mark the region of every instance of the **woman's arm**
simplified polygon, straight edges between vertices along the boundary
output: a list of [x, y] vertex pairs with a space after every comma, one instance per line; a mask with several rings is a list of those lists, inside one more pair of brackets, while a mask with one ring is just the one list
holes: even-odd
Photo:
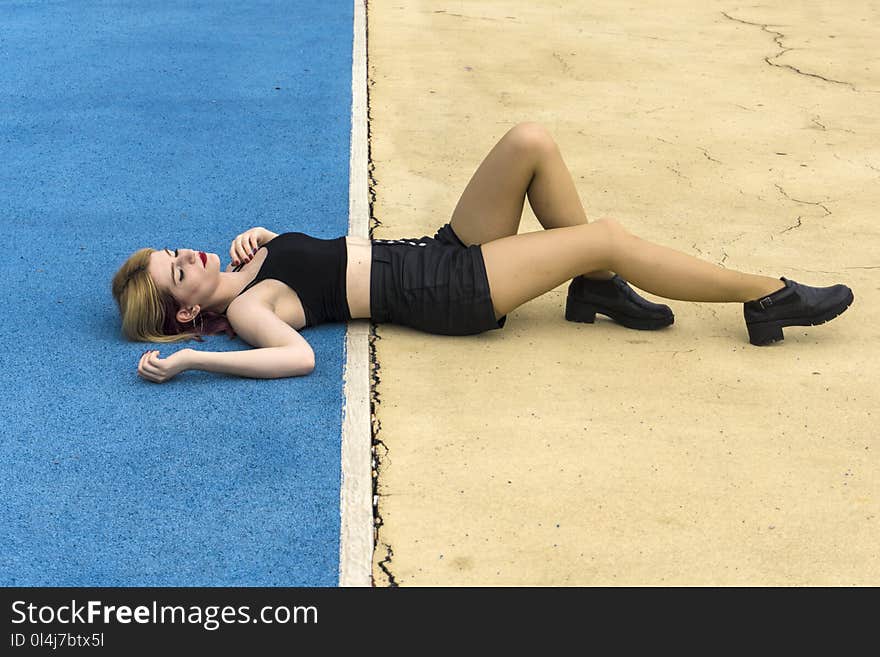
[[182, 349], [163, 359], [156, 350], [148, 351], [143, 354], [139, 362], [138, 373], [141, 377], [155, 383], [162, 383], [187, 370], [202, 370], [253, 378], [280, 378], [306, 375], [312, 372], [315, 366], [313, 353], [304, 351], [294, 346], [260, 348], [242, 351], [220, 352], [200, 351], [188, 348]]
[[186, 349], [189, 353], [184, 357], [185, 369], [195, 369], [252, 378], [280, 378], [306, 375], [312, 372], [315, 366], [313, 354], [304, 352], [295, 346], [262, 348], [242, 351], [215, 352]]
[[186, 370], [195, 369], [255, 378], [277, 378], [306, 375], [312, 372], [315, 366], [315, 355], [310, 345], [300, 334], [276, 315], [272, 309], [255, 300], [239, 298], [227, 308], [227, 318], [235, 331], [244, 341], [258, 348], [243, 351], [221, 352], [200, 351], [188, 348], [182, 349], [162, 360], [156, 351], [145, 352], [139, 363], [138, 374], [150, 381], [161, 383]]

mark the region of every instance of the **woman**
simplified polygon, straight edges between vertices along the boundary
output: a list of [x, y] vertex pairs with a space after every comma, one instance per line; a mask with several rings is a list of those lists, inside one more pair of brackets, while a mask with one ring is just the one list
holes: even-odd
[[[237, 335], [258, 349], [230, 352], [208, 352], [184, 349], [161, 359], [157, 350], [143, 353], [137, 373], [149, 381], [162, 382], [189, 368], [260, 378], [273, 378], [309, 374], [314, 367], [314, 352], [297, 330], [323, 322], [364, 318], [402, 324], [433, 333], [465, 336], [504, 326], [508, 312], [569, 280], [565, 319], [593, 323], [597, 311], [632, 329], [657, 329], [674, 323], [670, 307], [645, 301], [626, 284], [627, 280], [643, 290], [670, 299], [706, 302], [742, 302], [751, 344], [763, 345], [783, 339], [783, 326], [821, 324], [841, 314], [853, 300], [852, 290], [842, 284], [818, 289], [786, 279], [752, 275], [720, 267], [632, 235], [612, 218], [588, 222], [566, 164], [551, 136], [539, 124], [523, 123], [510, 130], [493, 148], [469, 182], [450, 220], [433, 237], [399, 240], [372, 240], [349, 236], [323, 241], [297, 232], [278, 235], [258, 226], [241, 234], [230, 245], [231, 264], [221, 273], [219, 256], [188, 249], [136, 251], [113, 278], [113, 293], [122, 314], [123, 331], [130, 340], [173, 342], [225, 331]], [[544, 231], [517, 234], [526, 195]]]

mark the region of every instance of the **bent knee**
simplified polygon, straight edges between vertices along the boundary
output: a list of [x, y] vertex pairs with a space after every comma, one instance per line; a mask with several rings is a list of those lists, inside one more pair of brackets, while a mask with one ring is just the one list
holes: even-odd
[[591, 225], [596, 225], [602, 228], [606, 247], [611, 257], [615, 257], [624, 250], [626, 241], [631, 235], [617, 220], [609, 217], [604, 217], [591, 222]]
[[590, 223], [597, 224], [603, 226], [603, 227], [611, 237], [616, 239], [630, 234], [628, 232], [620, 222], [613, 218], [607, 217], [602, 217]]
[[516, 148], [528, 153], [539, 152], [545, 152], [557, 148], [556, 143], [547, 129], [541, 124], [534, 122], [522, 122], [511, 128], [505, 136], [506, 139], [513, 144]]

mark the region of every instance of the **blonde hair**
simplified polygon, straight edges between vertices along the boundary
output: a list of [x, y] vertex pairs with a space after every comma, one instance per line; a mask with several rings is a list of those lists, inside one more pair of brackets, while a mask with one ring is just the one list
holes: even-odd
[[159, 291], [147, 268], [150, 263], [150, 255], [155, 249], [139, 249], [122, 266], [113, 278], [113, 295], [122, 317], [122, 333], [130, 340], [141, 342], [179, 342], [195, 338], [200, 340], [199, 331], [188, 331], [172, 332], [175, 328], [180, 329], [176, 316], [177, 303], [171, 295]]

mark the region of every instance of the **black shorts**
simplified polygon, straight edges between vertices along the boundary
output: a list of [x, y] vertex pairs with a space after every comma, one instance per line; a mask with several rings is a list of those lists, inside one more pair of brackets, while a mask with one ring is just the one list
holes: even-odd
[[496, 320], [490, 294], [488, 280], [480, 245], [464, 246], [448, 223], [439, 229], [433, 238], [426, 236], [416, 239], [372, 240], [372, 255], [370, 292], [371, 320], [378, 323], [387, 322], [407, 326], [431, 333], [446, 335], [470, 335], [504, 327], [506, 316]]

